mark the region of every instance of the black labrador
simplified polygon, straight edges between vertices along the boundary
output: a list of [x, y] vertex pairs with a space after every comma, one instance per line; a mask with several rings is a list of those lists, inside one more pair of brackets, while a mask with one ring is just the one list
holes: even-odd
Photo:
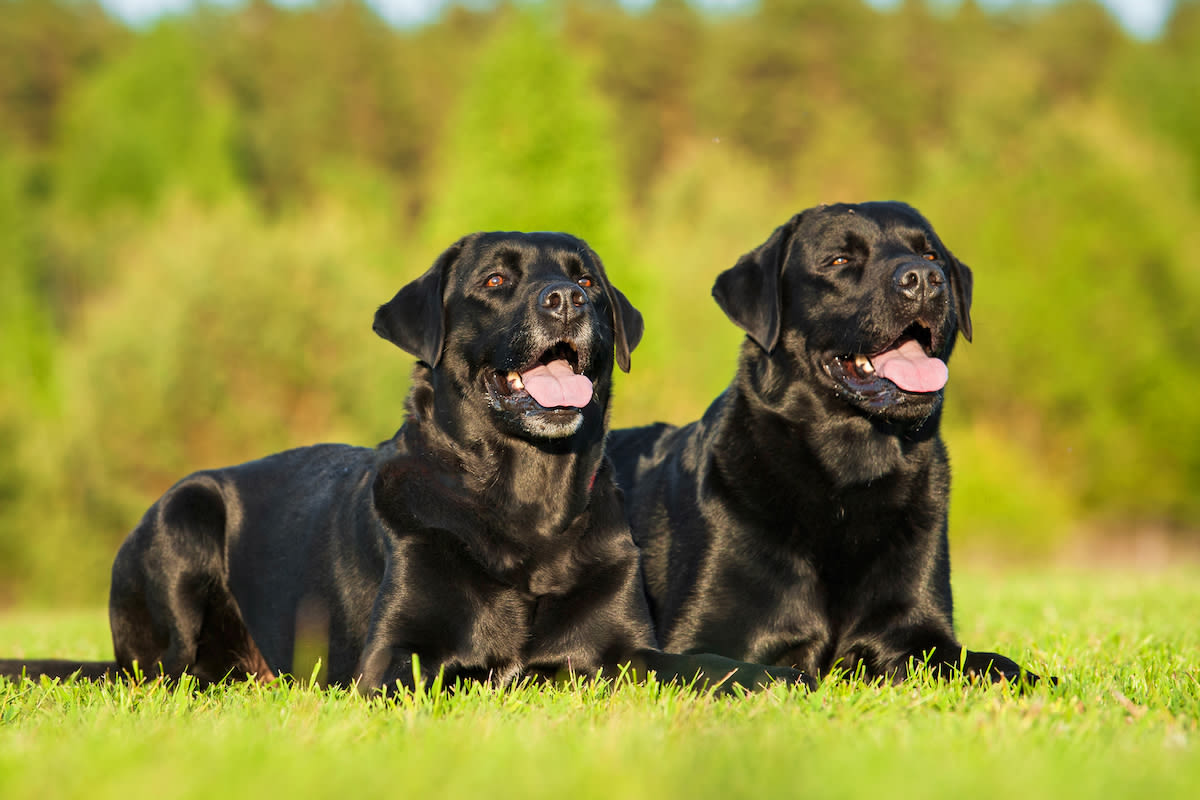
[[1025, 672], [1008, 657], [963, 649], [954, 635], [947, 533], [949, 470], [939, 428], [948, 358], [959, 333], [970, 341], [972, 276], [916, 210], [900, 202], [820, 206], [797, 214], [717, 279], [712, 294], [727, 316], [747, 333], [735, 378], [698, 421], [682, 427], [660, 424], [610, 433], [609, 448], [642, 557], [653, 614], [663, 646], [672, 651], [709, 651], [762, 663], [793, 666], [817, 676], [838, 668], [870, 678], [902, 679], [913, 662], [1016, 681]]
[[416, 357], [405, 422], [395, 436], [375, 449], [329, 444], [291, 450], [238, 466], [198, 472], [180, 481], [152, 506], [120, 548], [113, 567], [109, 612], [116, 662], [10, 661], [0, 663], [0, 674], [98, 677], [135, 671], [172, 677], [190, 673], [201, 686], [230, 678], [267, 680], [293, 671], [298, 627], [327, 630], [324, 656], [329, 683], [374, 690], [443, 676], [444, 681], [550, 679], [567, 674], [616, 674], [624, 664], [674, 680], [721, 688], [809, 680], [796, 670], [769, 669], [716, 656], [676, 656], [659, 653], [642, 585], [639, 562], [604, 448], [613, 361], [626, 371], [643, 329], [641, 315], [608, 279], [597, 255], [581, 239], [558, 233], [487, 233], [465, 236], [375, 314], [374, 331]]

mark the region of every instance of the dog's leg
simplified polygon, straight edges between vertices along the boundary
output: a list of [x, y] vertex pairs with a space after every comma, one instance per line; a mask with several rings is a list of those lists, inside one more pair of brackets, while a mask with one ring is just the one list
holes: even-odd
[[[411, 690], [415, 688], [417, 681], [413, 671], [414, 655], [412, 651], [398, 646], [391, 646], [378, 639], [368, 643], [357, 668], [355, 684], [358, 691], [364, 695], [387, 690], [399, 684]], [[421, 664], [422, 678], [425, 678], [425, 665]]]
[[[418, 677], [414, 675], [413, 632], [407, 623], [412, 617], [402, 598], [408, 596], [402, 590], [402, 581], [390, 567], [383, 576], [375, 600], [368, 629], [358, 662], [350, 679], [361, 694], [369, 694], [394, 688], [398, 683], [411, 690], [416, 687]], [[428, 669], [435, 666], [436, 655], [424, 650], [418, 662], [422, 680], [431, 677]], [[445, 625], [440, 635], [453, 636]]]
[[[665, 653], [656, 648], [652, 624], [643, 586], [637, 551], [630, 548], [623, 557], [595, 567], [590, 573], [580, 576], [578, 592], [542, 602], [535, 616], [534, 637], [540, 644], [539, 660], [549, 663], [568, 663], [579, 670], [614, 677], [628, 670], [639, 680], [653, 671], [661, 682], [693, 686], [703, 690], [729, 692], [735, 685], [753, 691], [776, 682], [815, 686], [813, 679], [797, 669], [748, 663], [713, 654], [683, 654]], [[580, 648], [579, 631], [588, 631], [586, 647]], [[610, 592], [606, 603], [596, 596], [607, 586]], [[609, 518], [621, 519], [618, 511]]]
[[750, 690], [762, 689], [776, 683], [804, 686], [809, 689], [815, 689], [818, 683], [814, 678], [798, 670], [786, 667], [773, 667], [738, 661], [713, 654], [675, 654], [647, 649], [637, 652], [628, 662], [631, 669], [640, 677], [648, 671], [654, 672], [660, 682], [695, 686], [703, 690], [711, 689], [719, 693], [731, 692], [735, 685]]
[[119, 673], [116, 661], [91, 661], [87, 662], [62, 659], [5, 659], [0, 661], [0, 677], [17, 680], [23, 677], [34, 679], [42, 677], [64, 680], [72, 679], [76, 680], [103, 681], [116, 677]]
[[960, 674], [986, 679], [995, 682], [1005, 681], [1030, 687], [1041, 680], [1040, 676], [1025, 670], [1010, 658], [994, 653], [971, 651], [954, 642], [947, 642], [934, 647], [927, 647], [910, 654], [898, 671], [901, 679], [908, 674], [909, 664], [918, 665], [924, 663], [940, 677], [945, 678]]
[[[967, 650], [963, 648], [961, 662], [964, 670], [969, 674], [985, 677], [993, 682], [1006, 681], [1023, 685], [1032, 686], [1042, 680], [1040, 676], [1022, 668], [1013, 660], [999, 654]], [[1047, 679], [1053, 684], [1058, 683], [1056, 678]]]
[[149, 513], [119, 551], [114, 563], [110, 593], [109, 617], [116, 661], [127, 673], [151, 675], [161, 673], [178, 678], [194, 661], [201, 610], [179, 582], [164, 574], [161, 552], [164, 548], [148, 521]]
[[248, 632], [226, 581], [225, 548], [227, 509], [221, 487], [211, 478], [203, 475], [180, 482], [154, 505], [122, 546], [114, 562], [110, 598], [110, 621], [117, 664], [132, 674], [136, 666], [144, 674], [160, 674], [176, 679], [186, 672], [195, 676], [201, 685], [253, 675], [264, 681], [274, 677]]

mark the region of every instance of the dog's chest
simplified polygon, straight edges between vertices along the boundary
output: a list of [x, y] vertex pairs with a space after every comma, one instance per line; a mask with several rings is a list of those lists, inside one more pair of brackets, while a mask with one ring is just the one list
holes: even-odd
[[836, 491], [843, 492], [865, 487], [877, 494], [879, 490], [873, 486], [895, 482], [911, 469], [915, 460], [919, 459], [899, 436], [879, 430], [868, 420], [859, 416], [825, 421], [811, 426], [806, 432], [804, 439], [812, 455], [816, 468]]
[[[532, 537], [531, 541], [509, 542], [510, 546], [497, 548], [494, 554], [502, 556], [489, 566], [501, 580], [524, 596], [535, 600], [540, 597], [559, 595], [569, 592], [580, 581], [581, 565], [576, 557], [573, 534], [570, 530], [557, 535]], [[499, 543], [502, 539], [497, 534], [492, 540]]]
[[[504, 683], [520, 675], [544, 673], [551, 677], [572, 666], [585, 670], [593, 669], [599, 656], [591, 642], [582, 647], [578, 636], [579, 610], [575, 607], [578, 600], [569, 590], [564, 594], [558, 573], [540, 571], [535, 575], [531, 575], [527, 586], [508, 586], [491, 592], [485, 605], [479, 606], [460, 640], [463, 648], [453, 659], [473, 673], [487, 674], [493, 682]], [[536, 594], [530, 587], [549, 587], [551, 592]]]

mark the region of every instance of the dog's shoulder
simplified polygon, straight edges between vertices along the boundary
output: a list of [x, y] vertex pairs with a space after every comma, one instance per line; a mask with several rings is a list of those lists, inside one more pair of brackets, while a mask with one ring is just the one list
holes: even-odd
[[472, 492], [464, 485], [460, 467], [454, 454], [423, 436], [410, 421], [391, 439], [380, 444], [374, 451], [373, 502], [378, 512], [398, 531], [422, 527], [425, 518], [436, 514], [438, 508], [449, 507], [454, 515], [469, 515], [474, 504]]
[[660, 422], [648, 425], [611, 431], [606, 440], [606, 452], [621, 476], [633, 473], [640, 460], [651, 455], [659, 445], [662, 439], [677, 428], [673, 425]]
[[202, 490], [230, 501], [236, 498], [272, 503], [277, 501], [281, 495], [306, 496], [318, 490], [340, 491], [347, 481], [359, 480], [373, 471], [373, 449], [343, 444], [317, 444], [286, 450], [234, 465], [197, 470], [182, 478], [166, 491], [156, 505], [170, 502], [179, 495], [192, 494]]
[[685, 473], [690, 481], [698, 478], [707, 468], [707, 462], [716, 454], [734, 449], [740, 451], [747, 448], [743, 431], [749, 394], [744, 387], [742, 378], [737, 376], [728, 388], [715, 398], [700, 419], [680, 426], [660, 422], [635, 428], [619, 429], [609, 434], [606, 450], [615, 465], [618, 485], [626, 492], [628, 502], [636, 505], [647, 484], [664, 478], [666, 473]]

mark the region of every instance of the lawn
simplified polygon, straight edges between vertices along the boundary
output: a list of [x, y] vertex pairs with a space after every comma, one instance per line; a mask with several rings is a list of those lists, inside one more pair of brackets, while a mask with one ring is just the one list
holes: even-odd
[[[1059, 569], [961, 570], [955, 575], [960, 638], [977, 649], [994, 649], [1062, 682], [1018, 694], [1009, 687], [917, 679], [896, 687], [827, 682], [814, 693], [779, 688], [747, 697], [717, 698], [655, 685], [581, 685], [558, 688], [469, 689], [454, 696], [417, 694], [374, 700], [301, 686], [235, 687], [196, 693], [151, 684], [95, 687], [0, 683], [0, 798], [177, 798], [370, 797], [507, 798], [547, 799], [710, 797], [1118, 797], [1200, 797], [1200, 567], [1184, 565], [1160, 571]], [[72, 613], [10, 612], [0, 616], [0, 655], [109, 655], [104, 611]]]

